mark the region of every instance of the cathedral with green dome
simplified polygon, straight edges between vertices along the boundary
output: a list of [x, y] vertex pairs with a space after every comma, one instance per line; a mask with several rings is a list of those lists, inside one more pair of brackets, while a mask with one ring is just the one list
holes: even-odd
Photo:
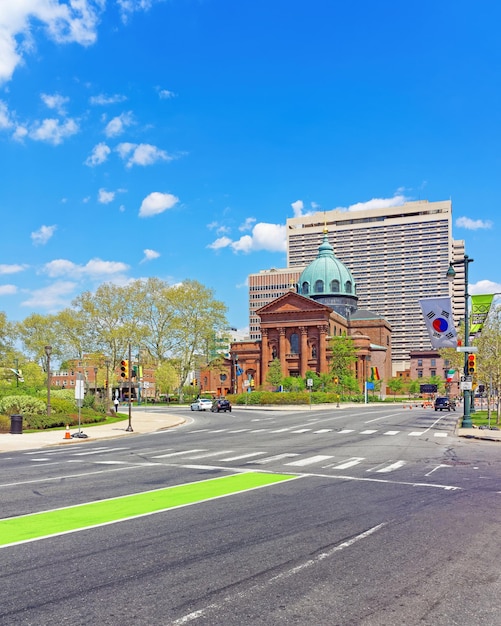
[[230, 357], [227, 361], [229, 387], [225, 391], [210, 374], [207, 383], [210, 389], [217, 389], [224, 395], [224, 391], [242, 392], [250, 387], [254, 389], [268, 389], [267, 374], [270, 363], [275, 359], [279, 359], [283, 377], [295, 376], [304, 378], [309, 370], [323, 375], [331, 371], [332, 350], [330, 346], [331, 338], [338, 336], [351, 336], [357, 352], [357, 360], [352, 370], [359, 383], [361, 392], [365, 387], [365, 383], [375, 370], [378, 379], [389, 381], [391, 377], [391, 326], [383, 316], [367, 310], [359, 309], [356, 282], [350, 270], [336, 257], [325, 231], [317, 256], [302, 272], [295, 287], [256, 311], [260, 319], [261, 340], [234, 342], [230, 348]]

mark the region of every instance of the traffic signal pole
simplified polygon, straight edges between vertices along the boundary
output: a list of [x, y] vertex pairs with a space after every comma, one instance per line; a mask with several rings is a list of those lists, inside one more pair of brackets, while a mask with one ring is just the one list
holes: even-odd
[[132, 392], [131, 367], [132, 360], [131, 355], [131, 345], [129, 341], [128, 350], [128, 385], [129, 389], [128, 398], [128, 426], [126, 429], [127, 432], [133, 432], [132, 425], [131, 426], [132, 405], [131, 396]]

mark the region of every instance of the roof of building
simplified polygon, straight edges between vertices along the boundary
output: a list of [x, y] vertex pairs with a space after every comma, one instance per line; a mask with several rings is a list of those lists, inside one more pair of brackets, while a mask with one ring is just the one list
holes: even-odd
[[[348, 295], [353, 296], [356, 292], [356, 285], [353, 276], [348, 268], [338, 259], [334, 256], [334, 250], [327, 237], [327, 232], [324, 232], [324, 236], [323, 241], [318, 250], [318, 256], [304, 269], [299, 278], [298, 283], [299, 292], [310, 297], [318, 293], [325, 295]], [[317, 291], [318, 281], [322, 281], [322, 291]], [[333, 289], [334, 285], [338, 288]]]

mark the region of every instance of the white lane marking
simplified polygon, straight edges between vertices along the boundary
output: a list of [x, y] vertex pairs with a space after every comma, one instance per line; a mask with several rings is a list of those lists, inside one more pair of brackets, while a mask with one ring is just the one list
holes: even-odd
[[376, 470], [377, 473], [387, 473], [395, 470], [398, 469], [406, 464], [406, 462], [402, 460], [393, 463], [383, 468]]
[[226, 428], [222, 428], [224, 429], [220, 429], [212, 430], [211, 433], [212, 434], [225, 432], [229, 429]]
[[415, 432], [411, 432], [407, 435], [410, 436], [420, 436], [425, 433], [423, 432], [425, 431], [419, 432], [413, 431]]
[[116, 451], [127, 450], [131, 448], [119, 448], [105, 447], [103, 448], [93, 449], [92, 451], [82, 452], [74, 452], [74, 455], [79, 457], [83, 456], [87, 456], [91, 455], [100, 454], [104, 452], [112, 452]]
[[313, 432], [316, 434], [322, 434], [330, 432], [332, 432], [332, 429], [321, 429]]
[[438, 432], [433, 434], [435, 435], [433, 436], [438, 437], [446, 437], [449, 435], [446, 433]]
[[193, 449], [191, 450], [187, 450], [175, 452], [170, 453], [166, 454], [152, 456], [152, 458], [166, 458], [176, 456], [189, 454], [199, 452], [203, 452], [206, 450], [202, 449]]
[[268, 430], [267, 428], [260, 428], [262, 429], [258, 429], [252, 430], [250, 432], [251, 434], [265, 432], [269, 431]]
[[383, 433], [383, 435], [394, 436], [392, 435], [396, 435], [400, 432], [398, 431], [386, 431], [387, 432]]
[[292, 427], [285, 427], [287, 428], [282, 428], [270, 431], [272, 433], [277, 433], [286, 432], [290, 430], [291, 430]]
[[[318, 554], [314, 557], [307, 560], [272, 577], [268, 580], [255, 584], [239, 594], [240, 598], [244, 596], [249, 597], [254, 593], [259, 592], [271, 583], [280, 582], [293, 576], [308, 568], [315, 566], [322, 561], [333, 556], [338, 552], [350, 547], [359, 541], [368, 537], [384, 527], [387, 523], [381, 523], [344, 542], [340, 543], [329, 550]], [[235, 596], [232, 594], [227, 596], [217, 603], [211, 603], [201, 609], [191, 612], [172, 622], [172, 626], [183, 626], [192, 621], [202, 617], [206, 617], [209, 612], [213, 610], [219, 610], [224, 606], [234, 602]]]
[[360, 432], [360, 434], [364, 435], [365, 434], [372, 434], [378, 431], [376, 430], [372, 430], [368, 429], [370, 430], [365, 430]]
[[201, 458], [205, 458], [222, 455], [223, 454], [229, 454], [233, 452], [232, 450], [221, 450], [223, 451], [211, 452], [204, 452], [204, 453], [191, 456], [187, 457], [193, 460], [199, 459]]
[[452, 466], [445, 464], [439, 464], [439, 465], [431, 470], [429, 471], [431, 472], [426, 473], [425, 476], [428, 476], [435, 472], [437, 470], [441, 468], [448, 467], [450, 468]]
[[301, 434], [306, 432], [310, 432], [312, 430], [309, 428], [304, 428], [306, 429], [302, 429], [291, 431], [291, 434]]
[[341, 434], [351, 433], [355, 431], [352, 429], [343, 429], [339, 431], [337, 431]]
[[330, 455], [317, 455], [309, 458], [303, 459], [291, 462], [286, 464], [288, 466], [305, 466], [323, 461], [334, 457]]
[[261, 459], [246, 462], [249, 464], [265, 464], [271, 462], [272, 462], [286, 458], [292, 458], [298, 456], [298, 454], [292, 453], [286, 453], [282, 454], [279, 454]]
[[360, 462], [364, 460], [364, 457], [354, 457], [352, 458], [347, 460], [347, 461], [340, 464], [331, 466], [331, 469], [339, 470], [346, 469], [359, 464]]
[[265, 454], [265, 452], [255, 452], [253, 453], [249, 453], [240, 455], [233, 457], [222, 459], [219, 460], [222, 462], [229, 462], [257, 456]]
[[228, 431], [229, 434], [239, 433], [248, 431], [251, 429], [247, 428], [240, 428], [242, 429], [232, 430]]

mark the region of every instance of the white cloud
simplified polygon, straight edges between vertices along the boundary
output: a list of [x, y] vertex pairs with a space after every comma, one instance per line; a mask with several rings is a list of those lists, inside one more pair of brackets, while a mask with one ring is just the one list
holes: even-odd
[[241, 252], [248, 253], [252, 251], [264, 250], [272, 252], [282, 252], [286, 251], [286, 230], [285, 225], [264, 223], [257, 223], [252, 230], [252, 236], [245, 235], [238, 240], [232, 243], [231, 246], [235, 252]]
[[73, 119], [69, 118], [62, 123], [56, 119], [44, 119], [41, 123], [37, 122], [35, 126], [29, 131], [29, 137], [36, 141], [43, 141], [55, 145], [59, 145], [66, 138], [78, 132], [80, 127], [78, 125]]
[[139, 215], [141, 217], [149, 217], [160, 214], [169, 209], [173, 208], [179, 201], [177, 197], [170, 193], [152, 192], [143, 200], [140, 208]]
[[41, 94], [41, 99], [49, 109], [55, 110], [61, 115], [66, 115], [65, 104], [69, 101], [69, 97], [64, 97], [59, 94], [55, 94], [51, 95], [47, 94]]
[[160, 253], [151, 249], [146, 249], [142, 252], [144, 252], [144, 257], [141, 261], [141, 263], [143, 263], [160, 257]]
[[2, 275], [18, 273], [25, 270], [28, 266], [27, 265], [15, 264], [0, 264], [0, 275]]
[[44, 32], [54, 41], [59, 44], [74, 42], [84, 46], [93, 44], [96, 39], [96, 29], [99, 17], [105, 7], [105, 0], [97, 0], [93, 2], [86, 0], [74, 0], [68, 3], [57, 0], [18, 0], [10, 2], [2, 2], [2, 23], [0, 31], [0, 84], [10, 80], [17, 66], [23, 62], [23, 54], [34, 49], [34, 36], [31, 32], [39, 29], [40, 24], [45, 25]]
[[232, 244], [232, 240], [228, 237], [224, 236], [217, 239], [211, 244], [210, 243], [207, 247], [214, 250], [218, 250], [229, 246]]
[[76, 282], [68, 281], [57, 281], [51, 285], [31, 292], [31, 297], [20, 304], [26, 307], [37, 309], [42, 308], [51, 311], [55, 311], [69, 305], [73, 294], [77, 286]]
[[111, 191], [107, 191], [103, 188], [100, 188], [98, 194], [98, 202], [103, 204], [107, 204], [112, 202], [114, 200], [115, 196], [115, 192]]
[[15, 285], [8, 284], [6, 285], [0, 285], [0, 296], [17, 294], [18, 290]]
[[170, 99], [175, 97], [176, 95], [175, 93], [166, 89], [162, 89], [160, 90], [159, 91], [159, 95], [160, 99]]
[[94, 146], [94, 147], [90, 156], [86, 159], [85, 164], [91, 167], [104, 163], [107, 159], [112, 150], [103, 142], [102, 142]]
[[127, 100], [126, 96], [117, 94], [111, 96], [107, 96], [102, 94], [89, 98], [90, 105], [104, 106], [117, 103], [120, 103]]
[[0, 129], [7, 129], [13, 127], [13, 121], [7, 105], [4, 101], [0, 101]]
[[107, 137], [114, 137], [119, 135], [123, 133], [125, 129], [133, 124], [133, 117], [132, 112], [129, 111], [113, 118], [106, 126], [104, 132]]
[[469, 293], [474, 295], [489, 294], [501, 294], [501, 283], [496, 283], [492, 281], [488, 280], [481, 280], [473, 284], [469, 283]]
[[119, 155], [123, 160], [127, 160], [126, 167], [130, 168], [134, 165], [140, 165], [144, 166], [153, 164], [159, 160], [170, 161], [174, 159], [166, 152], [150, 144], [137, 144], [125, 142], [118, 145], [116, 149]]
[[31, 238], [35, 246], [36, 245], [45, 245], [52, 237], [57, 229], [57, 225], [48, 226], [42, 225], [40, 229], [31, 233]]
[[293, 210], [293, 215], [294, 217], [298, 217], [302, 216], [302, 212], [304, 207], [304, 204], [302, 200], [298, 200], [290, 204]]
[[349, 208], [338, 207], [337, 210], [348, 211], [354, 211], [367, 210], [381, 208], [386, 208], [403, 205], [409, 198], [401, 194], [397, 194], [390, 198], [374, 198], [368, 201], [356, 203], [347, 207]]
[[459, 228], [463, 228], [468, 230], [491, 229], [493, 225], [492, 221], [488, 220], [484, 221], [479, 219], [475, 220], [467, 217], [460, 217], [455, 221], [455, 225]]
[[132, 13], [143, 10], [147, 10], [151, 8], [155, 2], [159, 2], [163, 0], [116, 0], [118, 6], [120, 7], [122, 20], [125, 24], [128, 20], [128, 18]]
[[46, 264], [43, 271], [51, 277], [63, 276], [67, 275], [75, 279], [85, 277], [89, 277], [93, 278], [100, 277], [105, 277], [116, 274], [122, 273], [129, 269], [128, 265], [122, 262], [108, 261], [104, 261], [98, 258], [89, 260], [86, 265], [78, 265], [68, 260], [62, 259], [57, 259]]
[[243, 232], [251, 229], [253, 225], [256, 221], [256, 219], [251, 217], [247, 217], [245, 221], [239, 228], [240, 231]]

